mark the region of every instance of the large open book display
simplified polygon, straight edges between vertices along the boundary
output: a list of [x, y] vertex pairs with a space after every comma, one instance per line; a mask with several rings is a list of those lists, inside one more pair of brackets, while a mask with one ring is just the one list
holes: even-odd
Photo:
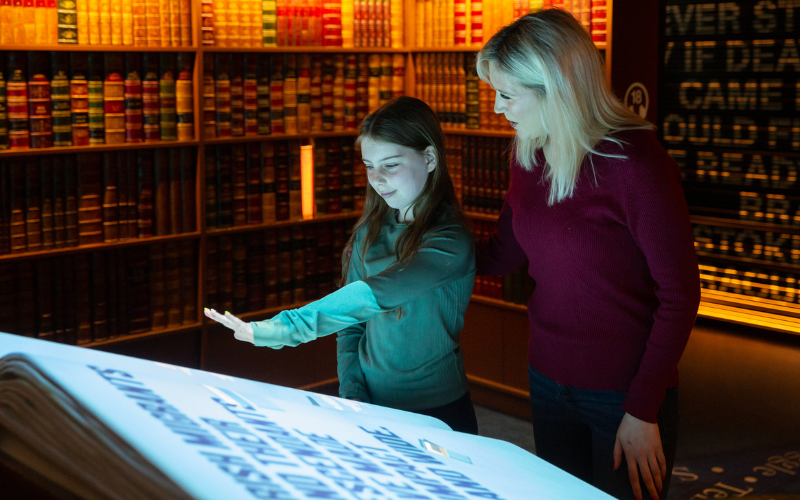
[[90, 499], [322, 499], [586, 499], [612, 498], [510, 443], [454, 432], [438, 420], [400, 411], [217, 374], [0, 333], [0, 459], [67, 496]]

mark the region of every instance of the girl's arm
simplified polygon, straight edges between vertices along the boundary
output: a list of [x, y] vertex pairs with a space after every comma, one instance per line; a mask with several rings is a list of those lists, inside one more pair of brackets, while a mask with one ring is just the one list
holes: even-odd
[[[364, 322], [347, 327], [337, 333], [337, 372], [339, 380], [339, 391], [340, 397], [348, 399], [357, 399], [364, 402], [370, 402], [366, 381], [361, 365], [359, 355], [359, 345], [366, 332], [366, 328]], [[362, 267], [362, 258], [360, 254], [360, 245], [354, 243], [347, 273], [346, 284], [358, 281], [363, 278]]]

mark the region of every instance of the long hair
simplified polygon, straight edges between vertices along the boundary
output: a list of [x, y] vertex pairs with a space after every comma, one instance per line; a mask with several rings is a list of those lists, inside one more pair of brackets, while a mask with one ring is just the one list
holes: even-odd
[[552, 205], [572, 196], [580, 173], [580, 167], [587, 155], [595, 154], [608, 157], [627, 158], [623, 155], [606, 153], [595, 148], [602, 141], [611, 141], [621, 146], [622, 142], [610, 136], [616, 132], [631, 129], [651, 129], [652, 125], [625, 107], [612, 92], [605, 80], [604, 63], [589, 34], [573, 16], [564, 10], [553, 8], [526, 15], [504, 27], [493, 36], [478, 54], [476, 61], [478, 75], [483, 81], [490, 83], [490, 66], [504, 73], [511, 81], [532, 91], [539, 102], [537, 120], [544, 132], [540, 137], [526, 137], [516, 134], [513, 145], [516, 160], [523, 169], [530, 170], [537, 166], [536, 151], [547, 144], [548, 155], [543, 177], [551, 182], [548, 204]]
[[[430, 146], [434, 147], [437, 163], [433, 171], [429, 173], [424, 187], [412, 206], [414, 218], [399, 236], [395, 246], [395, 256], [398, 261], [413, 258], [420, 246], [423, 236], [433, 225], [441, 208], [448, 210], [469, 227], [468, 221], [460, 207], [446, 163], [444, 135], [435, 114], [427, 104], [416, 98], [402, 96], [390, 100], [365, 118], [361, 124], [356, 142], [357, 149], [365, 139], [408, 147], [422, 153]], [[362, 257], [378, 238], [382, 224], [393, 210], [368, 183], [366, 190], [366, 198], [363, 212], [356, 224], [342, 254], [342, 286], [346, 281], [351, 252], [354, 248], [356, 234], [363, 226], [367, 226], [367, 231], [360, 250]]]

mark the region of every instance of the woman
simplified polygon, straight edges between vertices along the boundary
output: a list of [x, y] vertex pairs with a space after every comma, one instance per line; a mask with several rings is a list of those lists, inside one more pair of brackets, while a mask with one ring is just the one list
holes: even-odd
[[475, 269], [472, 236], [459, 205], [445, 160], [444, 138], [435, 114], [423, 101], [409, 97], [400, 97], [389, 102], [364, 119], [357, 139], [368, 180], [365, 208], [343, 253], [343, 288], [300, 309], [283, 311], [271, 320], [246, 323], [233, 316], [206, 309], [205, 315], [233, 329], [237, 339], [275, 348], [310, 341], [318, 337], [337, 332], [340, 396], [437, 417], [458, 431], [477, 434], [477, 421], [468, 390], [459, 338], [474, 283]]
[[566, 11], [550, 9], [525, 16], [497, 32], [479, 53], [476, 62], [479, 76], [496, 91], [494, 111], [509, 120], [516, 131], [510, 186], [494, 235], [476, 243], [478, 275], [499, 275], [514, 271], [526, 261], [536, 287], [528, 303], [530, 334], [528, 360], [533, 424], [537, 455], [618, 498], [640, 499], [645, 491], [653, 498], [666, 497], [676, 445], [678, 364], [692, 328], [699, 302], [699, 277], [691, 227], [679, 169], [656, 140], [649, 124], [625, 108], [606, 86], [602, 58], [584, 28]]

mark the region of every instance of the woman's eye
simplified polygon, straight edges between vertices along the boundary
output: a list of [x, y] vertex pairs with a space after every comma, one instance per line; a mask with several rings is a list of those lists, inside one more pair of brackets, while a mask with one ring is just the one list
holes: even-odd
[[383, 166], [386, 168], [394, 168], [398, 165], [396, 164], [387, 164]]
[[509, 100], [512, 98], [508, 96], [501, 93], [500, 96], [504, 99]]
[[370, 171], [374, 168], [370, 165], [365, 165], [365, 169], [368, 171]]

